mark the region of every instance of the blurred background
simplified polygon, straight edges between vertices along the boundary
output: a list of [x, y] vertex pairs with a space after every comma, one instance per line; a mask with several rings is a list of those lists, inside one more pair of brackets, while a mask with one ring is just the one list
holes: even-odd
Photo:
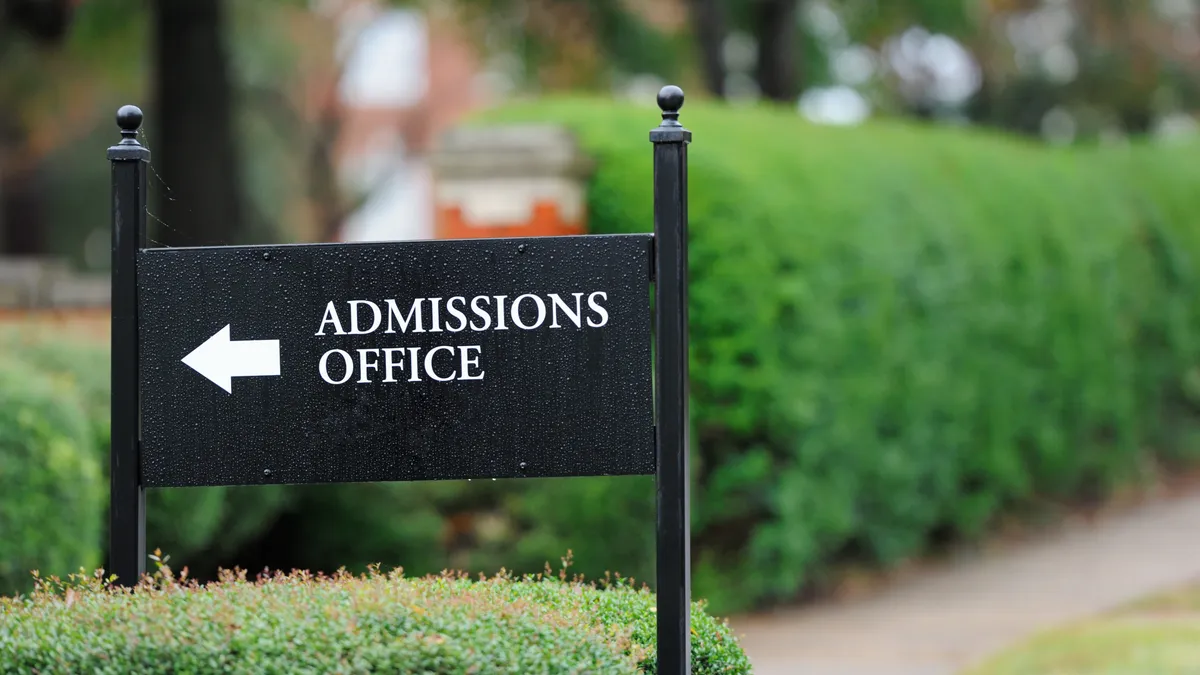
[[[131, 102], [147, 113], [141, 140], [153, 152], [149, 234], [154, 246], [413, 239], [650, 231], [654, 94], [669, 82], [689, 93], [681, 120], [696, 134], [691, 152], [694, 593], [725, 615], [840, 602], [967, 551], [977, 555], [1100, 513], [1189, 502], [1200, 455], [1200, 6], [1195, 0], [0, 0], [0, 594], [28, 590], [31, 568], [54, 574], [102, 564], [107, 503], [109, 171], [103, 150], [118, 139], [113, 112]], [[575, 570], [595, 578], [610, 570], [653, 583], [654, 495], [652, 478], [152, 490], [147, 543], [205, 580], [220, 566], [362, 570], [372, 561], [422, 574], [443, 569], [539, 571], [572, 550]], [[756, 615], [746, 643], [785, 664], [791, 614]], [[1180, 562], [1172, 575], [1200, 575], [1200, 557], [1118, 542], [1112, 548]], [[1200, 521], [1175, 520], [1171, 540], [1183, 541]], [[1045, 569], [1070, 576], [1067, 562]]]

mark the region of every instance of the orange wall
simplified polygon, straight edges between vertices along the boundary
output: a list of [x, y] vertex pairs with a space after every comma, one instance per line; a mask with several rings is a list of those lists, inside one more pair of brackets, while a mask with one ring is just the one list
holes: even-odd
[[464, 219], [460, 206], [438, 206], [435, 228], [438, 239], [462, 239], [490, 237], [553, 236], [584, 234], [586, 223], [581, 221], [569, 221], [562, 217], [556, 204], [546, 201], [539, 201], [534, 205], [530, 222], [521, 222], [490, 224], [483, 226], [473, 226]]

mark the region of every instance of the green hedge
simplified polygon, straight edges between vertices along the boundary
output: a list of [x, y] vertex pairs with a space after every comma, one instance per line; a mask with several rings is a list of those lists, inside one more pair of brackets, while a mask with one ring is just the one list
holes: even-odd
[[[1040, 500], [1101, 497], [1117, 485], [1139, 481], [1159, 463], [1194, 459], [1200, 446], [1194, 431], [1200, 392], [1200, 169], [1197, 146], [1056, 150], [988, 133], [881, 123], [850, 129], [812, 126], [791, 111], [688, 104], [681, 119], [696, 134], [690, 150], [691, 341], [696, 589], [722, 608], [790, 595], [848, 556], [887, 563], [923, 552], [933, 539], [975, 537], [1003, 514]], [[651, 229], [652, 150], [646, 134], [658, 118], [653, 107], [565, 99], [512, 106], [485, 114], [481, 122], [557, 122], [570, 126], [599, 165], [588, 192], [589, 228], [597, 234]], [[571, 529], [554, 512], [530, 518], [533, 532], [553, 530], [556, 547], [574, 546], [596, 529], [645, 531], [632, 517], [653, 504], [615, 481], [599, 480], [580, 490], [609, 508]], [[601, 563], [625, 569], [628, 558]]]
[[[202, 488], [175, 490], [150, 490], [147, 497], [147, 540], [150, 548], [161, 548], [182, 564], [213, 561], [229, 554], [241, 545], [257, 536], [272, 523], [288, 501], [287, 491], [278, 485], [262, 488]], [[102, 530], [94, 536], [83, 540], [100, 550], [107, 538], [107, 511], [110, 413], [109, 402], [110, 368], [107, 343], [52, 334], [45, 329], [10, 327], [0, 330], [0, 353], [36, 372], [38, 377], [48, 377], [72, 390], [78, 413], [84, 417], [89, 438], [80, 447], [86, 449], [97, 468], [100, 484], [99, 503], [86, 520], [96, 519]], [[9, 561], [0, 551], [0, 565], [33, 563], [21, 574], [27, 581], [29, 569], [39, 566], [38, 561]], [[18, 495], [0, 490], [0, 509], [11, 508], [8, 503], [19, 499]], [[44, 528], [51, 528], [58, 515], [48, 509], [44, 514]]]
[[95, 459], [94, 440], [79, 394], [70, 383], [50, 377], [0, 352], [0, 595], [16, 592], [31, 585], [31, 570], [61, 574], [98, 564], [104, 478]]
[[[694, 590], [721, 611], [794, 594], [848, 558], [886, 564], [926, 552], [932, 541], [978, 537], [1001, 517], [1052, 502], [1094, 499], [1200, 454], [1200, 189], [1200, 146], [1051, 149], [990, 133], [879, 123], [849, 130], [806, 125], [793, 112], [687, 104], [682, 119], [696, 133], [690, 154]], [[643, 477], [552, 481], [488, 481], [236, 491], [177, 491], [179, 505], [152, 492], [151, 543], [187, 563], [190, 550], [213, 546], [214, 534], [245, 520], [250, 532], [233, 540], [253, 543], [264, 524], [285, 518], [255, 550], [278, 551], [288, 564], [324, 569], [378, 562], [424, 572], [445, 566], [493, 571], [502, 565], [528, 572], [571, 549], [590, 578], [610, 570], [653, 579], [653, 481]], [[574, 128], [598, 166], [588, 191], [589, 226], [594, 233], [644, 231], [651, 229], [651, 148], [646, 134], [657, 118], [654, 108], [591, 100], [562, 100], [516, 105], [487, 113], [482, 122], [560, 121]], [[465, 512], [478, 524], [455, 544], [445, 517]], [[214, 499], [212, 508], [188, 500]]]
[[[252, 584], [232, 575], [203, 587], [177, 580], [164, 569], [153, 582], [146, 581], [137, 592], [105, 590], [97, 578], [72, 578], [68, 583], [46, 582], [30, 598], [0, 601], [0, 673], [63, 672], [116, 673], [439, 673], [655, 673], [656, 669], [654, 595], [619, 581], [606, 590], [549, 576], [471, 581], [460, 574], [411, 580], [398, 573], [320, 578], [303, 573], [271, 577]], [[692, 609], [692, 672], [698, 675], [751, 673], [750, 664], [728, 627], [695, 604]]]

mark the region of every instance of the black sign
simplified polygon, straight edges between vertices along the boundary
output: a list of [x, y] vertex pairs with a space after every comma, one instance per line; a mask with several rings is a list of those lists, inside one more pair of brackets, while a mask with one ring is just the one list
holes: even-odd
[[690, 673], [690, 584], [687, 147], [692, 134], [678, 122], [684, 92], [671, 85], [658, 92], [663, 121], [648, 134], [653, 147], [654, 234], [358, 244], [148, 249], [146, 200], [150, 153], [137, 139], [143, 113], [131, 105], [117, 111], [122, 140], [106, 152], [112, 168], [112, 386], [108, 568], [122, 585], [134, 586], [146, 569], [146, 488], [242, 484], [309, 483], [638, 474], [656, 475], [657, 673], [678, 675]]
[[653, 474], [655, 469], [651, 383], [650, 234], [361, 244], [142, 250], [138, 256], [143, 482], [149, 487], [277, 483], [315, 483], [499, 477]]

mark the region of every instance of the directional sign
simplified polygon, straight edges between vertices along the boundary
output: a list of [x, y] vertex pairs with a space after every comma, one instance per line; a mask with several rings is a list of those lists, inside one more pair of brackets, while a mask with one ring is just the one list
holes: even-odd
[[138, 327], [141, 370], [142, 480], [148, 486], [310, 483], [534, 476], [653, 474], [655, 468], [650, 346], [650, 235], [143, 250], [138, 253]]
[[215, 334], [182, 359], [184, 363], [232, 395], [232, 377], [267, 376], [280, 376], [279, 340], [250, 340], [233, 342], [230, 338], [230, 326], [226, 325]]
[[687, 149], [693, 135], [678, 122], [683, 90], [667, 85], [657, 95], [663, 121], [648, 134], [653, 147], [653, 235], [640, 235], [146, 250], [149, 151], [137, 141], [143, 113], [130, 105], [116, 113], [122, 139], [106, 151], [112, 170], [112, 371], [108, 567], [122, 586], [135, 586], [146, 570], [146, 487], [655, 474], [657, 673], [690, 674], [691, 549], [690, 532]]

